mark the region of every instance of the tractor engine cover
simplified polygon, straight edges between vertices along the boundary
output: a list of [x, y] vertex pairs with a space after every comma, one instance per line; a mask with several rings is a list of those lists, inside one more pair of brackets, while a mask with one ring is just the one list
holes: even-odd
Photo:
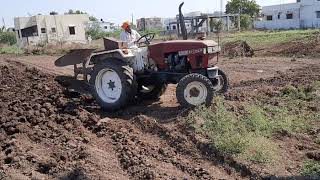
[[178, 54], [179, 57], [187, 57], [188, 61], [190, 64], [192, 69], [198, 69], [207, 68], [209, 65], [209, 60], [217, 56], [220, 51], [220, 48], [216, 42], [211, 40], [177, 40], [173, 41], [170, 41], [154, 44], [149, 47], [149, 57], [153, 59], [157, 65], [159, 69], [170, 69], [170, 64], [167, 59], [168, 56], [174, 54]]

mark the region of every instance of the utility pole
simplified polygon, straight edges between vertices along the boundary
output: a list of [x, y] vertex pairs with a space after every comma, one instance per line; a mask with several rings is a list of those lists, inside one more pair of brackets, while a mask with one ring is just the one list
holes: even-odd
[[2, 17], [3, 27], [5, 29], [6, 29], [6, 25], [5, 22], [4, 17]]
[[134, 21], [133, 23], [134, 19], [133, 12], [131, 15], [132, 19], [131, 21], [132, 27], [134, 25]]

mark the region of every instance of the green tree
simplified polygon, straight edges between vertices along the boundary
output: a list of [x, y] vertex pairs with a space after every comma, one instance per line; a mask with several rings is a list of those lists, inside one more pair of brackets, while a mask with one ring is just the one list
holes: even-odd
[[99, 20], [95, 17], [94, 16], [90, 16], [89, 19], [90, 21], [94, 21], [94, 22]]
[[5, 44], [12, 45], [16, 44], [17, 40], [16, 41], [16, 36], [14, 32], [0, 32], [0, 44]]
[[79, 10], [75, 10], [69, 9], [68, 12], [64, 13], [67, 14], [88, 14], [85, 12], [83, 12]]
[[54, 11], [52, 11], [48, 14], [53, 15], [58, 15], [58, 12]]
[[242, 14], [240, 17], [240, 20], [241, 28], [245, 30], [251, 29], [250, 28], [253, 22], [253, 20], [250, 16], [246, 14]]
[[226, 6], [226, 13], [230, 13], [234, 14], [238, 13], [242, 14], [246, 14], [250, 16], [252, 18], [258, 15], [259, 15], [261, 7], [257, 4], [256, 0], [232, 0], [228, 2]]

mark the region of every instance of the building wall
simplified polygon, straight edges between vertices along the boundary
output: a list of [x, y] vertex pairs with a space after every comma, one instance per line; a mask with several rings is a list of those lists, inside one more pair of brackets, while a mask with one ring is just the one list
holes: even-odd
[[154, 17], [156, 18], [145, 18], [137, 19], [137, 29], [140, 30], [144, 30], [159, 29], [163, 29], [163, 22], [162, 18]]
[[[288, 29], [311, 28], [320, 28], [320, 18], [317, 18], [317, 11], [320, 11], [320, 0], [301, 0], [301, 2], [295, 3], [276, 5], [263, 7], [262, 10], [263, 18], [259, 21], [255, 21], [254, 26], [258, 29]], [[290, 13], [294, 14], [293, 15], [293, 19], [287, 19], [286, 15]], [[272, 20], [267, 19], [268, 16], [272, 16]]]
[[[31, 17], [27, 17], [15, 18], [15, 29], [18, 30], [16, 34], [17, 34], [18, 43], [20, 47], [26, 46], [27, 44], [33, 45], [41, 43], [51, 43], [51, 44], [59, 42], [70, 43], [70, 42], [79, 43], [86, 43], [87, 39], [85, 33], [85, 23], [89, 22], [89, 17], [85, 14], [75, 15], [40, 15]], [[21, 37], [21, 30], [35, 25], [37, 26], [38, 35], [29, 37]], [[75, 31], [74, 35], [70, 34], [69, 27], [74, 27]]]

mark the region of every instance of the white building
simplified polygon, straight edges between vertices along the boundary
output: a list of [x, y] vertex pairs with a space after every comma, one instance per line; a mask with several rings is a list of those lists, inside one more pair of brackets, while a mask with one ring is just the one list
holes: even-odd
[[90, 21], [86, 26], [87, 29], [96, 28], [100, 29], [101, 31], [108, 32], [114, 32], [116, 30], [115, 23], [103, 21], [103, 19], [99, 20], [101, 21]]
[[85, 33], [85, 24], [89, 22], [89, 16], [86, 14], [74, 14], [70, 15], [39, 15], [28, 17], [18, 17], [14, 19], [15, 29], [17, 40], [19, 47], [24, 47], [30, 45], [44, 44], [49, 43], [51, 44], [59, 42], [68, 43], [74, 42], [75, 43], [86, 43], [87, 39]]
[[150, 18], [141, 18], [136, 20], [137, 22], [137, 29], [140, 30], [151, 30], [158, 29], [158, 30], [163, 28], [163, 19], [158, 17], [154, 17]]
[[312, 28], [320, 28], [320, 0], [297, 0], [297, 2], [295, 3], [277, 5], [269, 6], [262, 7], [262, 18], [254, 23], [256, 29], [289, 29]]

